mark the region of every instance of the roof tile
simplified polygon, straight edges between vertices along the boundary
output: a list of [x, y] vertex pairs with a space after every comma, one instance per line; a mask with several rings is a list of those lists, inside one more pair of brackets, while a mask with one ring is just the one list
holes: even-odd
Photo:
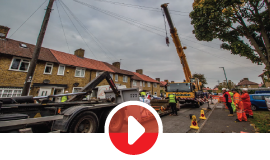
[[106, 65], [103, 62], [94, 60], [93, 59], [83, 58], [78, 57], [75, 55], [70, 54], [59, 51], [54, 50], [50, 49], [50, 50], [55, 57], [59, 62], [59, 63], [67, 65], [79, 67], [96, 70], [103, 71], [107, 71], [113, 73], [115, 72]]
[[[8, 39], [4, 40], [0, 40], [0, 53], [11, 55], [15, 56], [28, 58], [32, 58], [33, 53], [35, 49], [35, 45], [19, 41], [11, 39]], [[49, 49], [42, 47], [39, 55], [38, 60], [41, 60], [49, 62], [53, 62], [58, 63], [56, 59], [51, 53]], [[20, 44], [24, 44], [28, 47], [26, 48], [24, 48], [20, 46]]]

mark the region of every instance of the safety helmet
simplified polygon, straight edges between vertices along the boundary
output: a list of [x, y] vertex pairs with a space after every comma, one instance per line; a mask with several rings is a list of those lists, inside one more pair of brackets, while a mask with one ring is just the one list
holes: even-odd
[[222, 90], [226, 90], [226, 88], [222, 88]]

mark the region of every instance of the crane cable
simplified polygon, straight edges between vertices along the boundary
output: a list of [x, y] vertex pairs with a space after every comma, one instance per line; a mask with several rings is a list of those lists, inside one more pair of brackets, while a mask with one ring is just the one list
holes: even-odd
[[165, 30], [166, 34], [166, 38], [165, 38], [167, 46], [169, 47], [170, 41], [169, 43], [169, 38], [167, 34], [166, 22], [164, 12], [161, 7], [161, 11], [164, 19]]

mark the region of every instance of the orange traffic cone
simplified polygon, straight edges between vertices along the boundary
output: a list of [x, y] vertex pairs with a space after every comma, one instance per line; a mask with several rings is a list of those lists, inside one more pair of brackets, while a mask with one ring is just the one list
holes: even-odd
[[208, 118], [205, 117], [204, 111], [202, 110], [201, 110], [201, 113], [199, 118], [204, 120]]
[[191, 125], [190, 128], [195, 129], [199, 130], [197, 129], [199, 129], [198, 124], [196, 118], [196, 116], [194, 115], [192, 115]]

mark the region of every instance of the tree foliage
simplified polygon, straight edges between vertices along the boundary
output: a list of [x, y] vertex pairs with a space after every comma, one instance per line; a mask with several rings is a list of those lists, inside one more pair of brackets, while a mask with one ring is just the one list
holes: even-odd
[[204, 84], [208, 84], [206, 78], [205, 79], [204, 74], [195, 73], [194, 75], [193, 73], [193, 78], [198, 78], [200, 82], [201, 82], [203, 87], [206, 85]]
[[[220, 47], [226, 50], [231, 51], [231, 54], [243, 56], [250, 60], [254, 63], [259, 64], [264, 63], [266, 67], [267, 72], [264, 73], [269, 77], [270, 71], [270, 5], [269, 7], [270, 2], [267, 0], [194, 0], [193, 6], [193, 10], [190, 14], [191, 19], [192, 19], [191, 23], [194, 27], [193, 32], [198, 40], [203, 41], [211, 41], [214, 39], [218, 39], [223, 42]], [[250, 43], [244, 43], [244, 36]]]

